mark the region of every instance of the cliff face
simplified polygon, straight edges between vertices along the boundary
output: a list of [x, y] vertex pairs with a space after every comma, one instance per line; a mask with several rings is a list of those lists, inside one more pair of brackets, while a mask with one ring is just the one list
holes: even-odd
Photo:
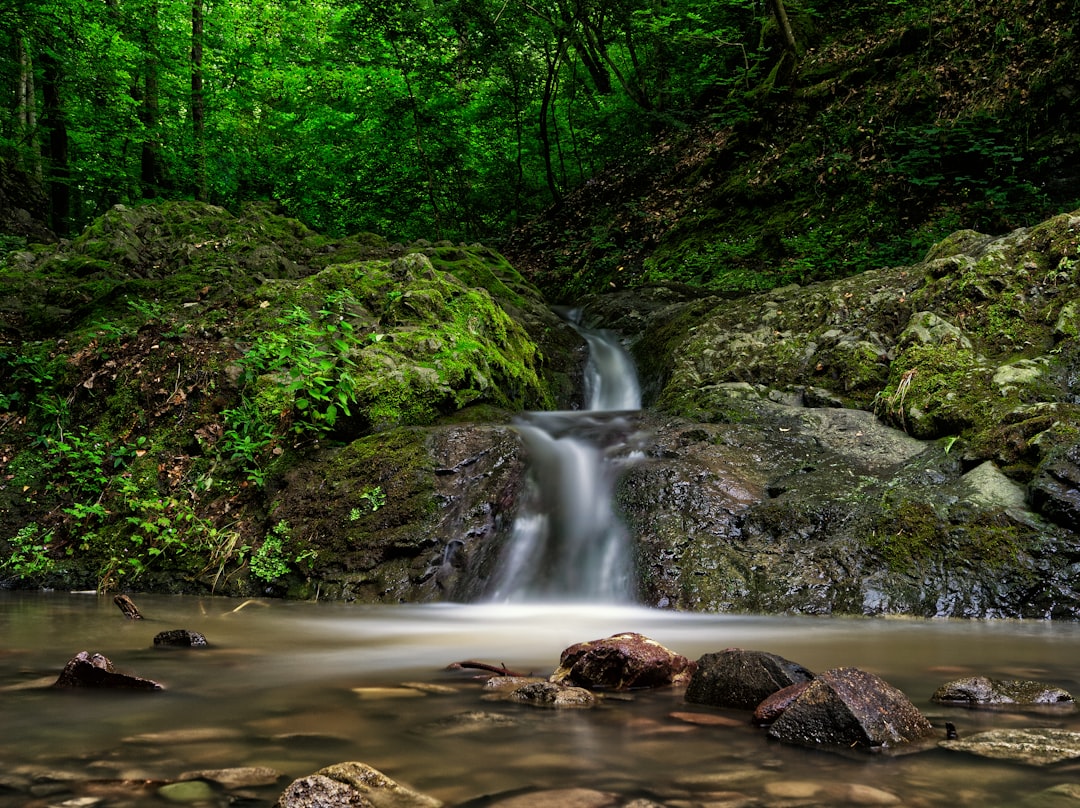
[[664, 288], [599, 296], [585, 307], [592, 318], [626, 334], [648, 380], [657, 438], [652, 459], [624, 480], [623, 505], [642, 543], [642, 571], [650, 599], [696, 608], [947, 615], [1077, 616], [1071, 589], [1080, 520], [1080, 401], [1076, 391], [1080, 354], [1076, 337], [1080, 274], [1080, 216], [1079, 211], [996, 238], [964, 230], [936, 245], [922, 262], [803, 287], [791, 286], [732, 300]]

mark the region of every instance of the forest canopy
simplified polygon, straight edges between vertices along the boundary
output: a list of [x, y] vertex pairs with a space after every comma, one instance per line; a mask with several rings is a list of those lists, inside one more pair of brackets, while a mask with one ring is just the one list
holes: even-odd
[[[1080, 86], [1076, 77], [1078, 0], [1008, 0], [982, 4], [958, 0], [313, 0], [11, 0], [0, 11], [0, 209], [12, 180], [41, 194], [35, 215], [57, 235], [73, 234], [114, 205], [167, 200], [204, 200], [237, 212], [249, 200], [273, 200], [287, 214], [332, 237], [369, 232], [397, 241], [483, 241], [498, 247], [550, 295], [561, 299], [619, 286], [675, 281], [728, 292], [843, 276], [874, 267], [917, 261], [931, 244], [959, 228], [1000, 234], [1075, 206], [1080, 198]], [[0, 248], [23, 244], [20, 236], [0, 236]]]
[[375, 231], [401, 238], [484, 238], [534, 214], [660, 128], [690, 121], [733, 86], [751, 87], [766, 50], [762, 33], [768, 10], [755, 0], [680, 0], [676, 2], [573, 0], [442, 0], [17, 0], [0, 13], [0, 78], [6, 107], [0, 139], [1, 156], [51, 189], [51, 226], [61, 234], [81, 225], [113, 204], [146, 199], [188, 197], [227, 205], [254, 198], [275, 198], [293, 215], [328, 233]]

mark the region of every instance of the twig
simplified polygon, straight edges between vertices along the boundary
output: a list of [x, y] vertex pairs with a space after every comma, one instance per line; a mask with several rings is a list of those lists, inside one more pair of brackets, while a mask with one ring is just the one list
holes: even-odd
[[509, 669], [503, 664], [497, 666], [487, 663], [470, 660], [463, 661], [452, 663], [446, 667], [448, 670], [469, 669], [481, 670], [501, 676], [518, 677], [526, 677], [532, 674], [514, 671]]

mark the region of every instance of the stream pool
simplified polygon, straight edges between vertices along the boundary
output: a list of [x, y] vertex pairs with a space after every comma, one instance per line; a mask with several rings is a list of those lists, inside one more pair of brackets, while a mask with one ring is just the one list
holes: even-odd
[[[632, 693], [588, 710], [549, 710], [497, 700], [484, 690], [476, 671], [447, 670], [448, 663], [471, 659], [548, 676], [568, 645], [625, 631], [637, 631], [692, 659], [732, 646], [774, 652], [816, 671], [849, 664], [870, 671], [903, 690], [941, 732], [948, 719], [962, 736], [994, 727], [1060, 727], [1080, 732], [1080, 716], [968, 711], [934, 705], [928, 700], [939, 684], [962, 675], [1039, 679], [1080, 693], [1080, 625], [1070, 623], [706, 615], [600, 605], [455, 605], [368, 607], [342, 604], [132, 595], [145, 620], [128, 621], [108, 596], [0, 591], [0, 806], [157, 806], [169, 804], [157, 789], [186, 772], [237, 767], [272, 767], [283, 775], [277, 783], [215, 790], [198, 805], [271, 806], [289, 781], [341, 761], [367, 762], [399, 782], [455, 806], [485, 806], [532, 789], [587, 788], [619, 794], [617, 805], [644, 798], [663, 806], [805, 806], [889, 804], [908, 806], [1016, 806], [1046, 788], [1080, 781], [1080, 763], [1038, 769], [939, 749], [901, 755], [843, 754], [779, 745], [748, 723], [749, 715], [686, 704], [677, 690]], [[47, 688], [70, 658], [82, 650], [105, 654], [121, 672], [154, 679], [167, 687], [163, 692], [63, 692]], [[177, 627], [204, 633], [211, 646], [204, 649], [154, 649], [154, 635]]]

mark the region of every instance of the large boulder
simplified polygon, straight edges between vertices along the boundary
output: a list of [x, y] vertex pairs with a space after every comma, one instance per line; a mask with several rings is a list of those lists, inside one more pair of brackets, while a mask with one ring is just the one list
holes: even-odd
[[950, 681], [936, 690], [932, 697], [932, 701], [943, 704], [974, 707], [1029, 706], [1075, 708], [1073, 696], [1062, 688], [1032, 680], [1001, 680], [980, 676], [973, 676]]
[[775, 654], [759, 651], [730, 648], [719, 652], [706, 654], [699, 658], [685, 694], [686, 701], [718, 707], [753, 710], [765, 699], [780, 690], [797, 683], [806, 682], [814, 678], [813, 673], [802, 666]]
[[657, 642], [637, 633], [622, 633], [607, 638], [575, 644], [562, 652], [559, 666], [551, 678], [552, 682], [591, 689], [625, 690], [685, 684], [693, 673], [694, 663]]
[[805, 745], [869, 748], [891, 747], [925, 739], [934, 733], [929, 722], [901, 691], [872, 674], [853, 667], [841, 667], [818, 674], [802, 693], [769, 728], [768, 736], [777, 740]]

